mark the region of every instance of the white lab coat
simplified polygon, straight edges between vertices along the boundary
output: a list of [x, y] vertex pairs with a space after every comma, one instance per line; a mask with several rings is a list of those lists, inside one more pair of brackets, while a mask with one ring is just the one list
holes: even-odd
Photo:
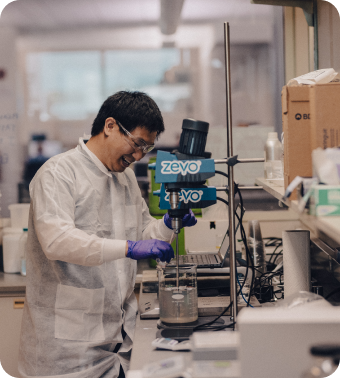
[[[169, 241], [173, 233], [164, 224], [163, 220], [157, 220], [150, 216], [147, 205], [142, 197], [133, 171], [128, 168], [122, 173], [110, 173], [94, 154], [86, 146], [81, 137], [78, 146], [74, 149], [52, 158], [37, 172], [30, 186], [31, 203], [29, 219], [29, 230], [27, 246], [27, 284], [19, 356], [19, 370], [22, 377], [109, 378], [118, 377], [120, 365], [127, 371], [134, 332], [137, 309], [134, 287], [137, 265], [135, 261], [125, 257], [126, 240], [157, 239]], [[112, 353], [117, 343], [123, 343], [118, 353]], [[121, 332], [122, 324], [127, 335], [123, 342]]]

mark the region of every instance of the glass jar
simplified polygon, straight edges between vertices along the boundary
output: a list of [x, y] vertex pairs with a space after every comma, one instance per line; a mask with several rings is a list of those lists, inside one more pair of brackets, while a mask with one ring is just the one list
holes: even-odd
[[170, 264], [158, 271], [159, 287], [159, 297], [160, 319], [163, 323], [176, 324], [192, 323], [198, 320], [197, 280], [197, 266], [194, 264], [180, 264], [178, 270], [178, 279], [177, 276], [177, 265]]

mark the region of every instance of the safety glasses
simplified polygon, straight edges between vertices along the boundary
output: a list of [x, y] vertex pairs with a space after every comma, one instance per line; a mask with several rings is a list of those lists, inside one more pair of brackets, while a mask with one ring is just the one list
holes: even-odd
[[126, 140], [129, 145], [136, 150], [140, 150], [145, 154], [153, 150], [155, 146], [156, 145], [148, 145], [142, 140], [133, 136], [130, 132], [123, 127], [120, 122], [116, 120], [116, 122], [120, 128], [124, 131]]

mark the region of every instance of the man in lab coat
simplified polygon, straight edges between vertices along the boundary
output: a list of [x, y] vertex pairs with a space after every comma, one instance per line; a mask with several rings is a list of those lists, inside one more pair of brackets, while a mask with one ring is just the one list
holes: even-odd
[[[172, 238], [171, 221], [167, 215], [159, 221], [150, 216], [147, 205], [141, 195], [135, 175], [129, 166], [151, 150], [158, 135], [164, 131], [163, 119], [155, 102], [143, 92], [118, 92], [104, 102], [93, 124], [90, 139], [80, 138], [78, 146], [74, 149], [51, 158], [38, 171], [30, 185], [31, 200], [27, 249], [27, 284], [19, 356], [19, 370], [22, 377], [105, 378], [124, 377], [124, 372], [128, 369], [136, 318], [137, 306], [134, 289], [137, 264], [136, 260], [150, 257], [168, 261], [174, 256], [169, 242]], [[183, 221], [184, 226], [194, 225], [197, 221], [191, 212]]]

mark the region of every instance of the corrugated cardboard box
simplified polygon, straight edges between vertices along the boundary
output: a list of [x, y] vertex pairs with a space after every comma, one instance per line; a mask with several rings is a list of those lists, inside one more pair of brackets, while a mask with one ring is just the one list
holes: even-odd
[[[312, 176], [311, 142], [310, 137], [311, 124], [310, 119], [310, 108], [309, 97], [310, 86], [302, 85], [297, 86], [284, 86], [282, 92], [282, 113], [283, 121], [284, 143], [284, 185], [286, 189], [288, 185], [296, 176], [308, 177]], [[291, 199], [297, 199], [296, 190], [291, 195]]]
[[[284, 138], [284, 184], [286, 189], [291, 181], [297, 176], [308, 177], [312, 177], [312, 161], [311, 154], [312, 150], [319, 147], [324, 148], [339, 146], [340, 128], [340, 83], [329, 83], [327, 84], [284, 86], [282, 92], [282, 110]], [[289, 198], [293, 199], [297, 199], [296, 189]]]
[[319, 147], [326, 149], [326, 148], [339, 146], [340, 128], [340, 83], [329, 83], [327, 84], [318, 84], [310, 87], [310, 105], [311, 127], [311, 149], [313, 150]]

